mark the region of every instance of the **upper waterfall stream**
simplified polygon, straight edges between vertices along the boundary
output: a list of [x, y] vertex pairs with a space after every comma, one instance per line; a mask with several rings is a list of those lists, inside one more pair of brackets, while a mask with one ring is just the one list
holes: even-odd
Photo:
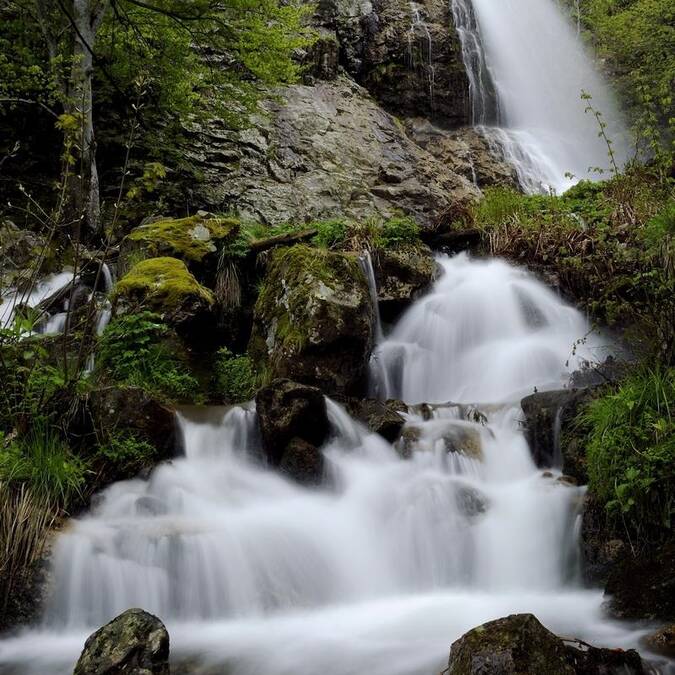
[[583, 361], [602, 357], [605, 347], [600, 336], [591, 333], [585, 319], [525, 271], [500, 261], [474, 261], [462, 255], [438, 260], [444, 273], [429, 294], [412, 306], [378, 348], [373, 369], [373, 386], [383, 394], [403, 397], [411, 404], [426, 402], [441, 404], [408, 415], [404, 446], [394, 447], [350, 418], [339, 404], [327, 402], [333, 435], [324, 448], [329, 476], [324, 488], [305, 489], [259, 463], [256, 413], [253, 407], [186, 409], [179, 414], [186, 456], [158, 466], [149, 478], [115, 483], [96, 500], [89, 513], [72, 521], [59, 537], [53, 555], [53, 594], [41, 627], [0, 642], [0, 672], [69, 674], [88, 633], [121, 611], [136, 605], [159, 615], [170, 629], [173, 659], [225, 665], [230, 675], [431, 675], [443, 669], [451, 642], [476, 624], [515, 612], [532, 612], [553, 631], [608, 646], [634, 646], [640, 633], [603, 618], [601, 591], [582, 589], [578, 577], [577, 529], [584, 488], [563, 484], [557, 471], [543, 472], [534, 466], [520, 424], [519, 397], [538, 388], [560, 387]]
[[590, 95], [593, 108], [601, 114], [619, 167], [623, 166], [628, 156], [627, 133], [612, 93], [586, 52], [578, 34], [570, 24], [556, 0], [451, 0], [451, 7], [462, 47], [462, 54], [469, 81], [474, 125], [478, 127], [497, 153], [514, 166], [522, 187], [529, 192], [564, 191], [579, 180], [609, 175], [612, 168], [606, 141], [599, 135], [600, 127], [592, 113], [586, 111], [589, 102], [581, 99], [582, 90]]

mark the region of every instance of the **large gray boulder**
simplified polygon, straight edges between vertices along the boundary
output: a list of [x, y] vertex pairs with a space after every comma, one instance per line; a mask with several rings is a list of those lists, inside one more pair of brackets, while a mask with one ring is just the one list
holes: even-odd
[[254, 360], [274, 377], [284, 377], [319, 387], [327, 394], [359, 394], [365, 387], [368, 360], [373, 346], [373, 307], [366, 279], [356, 256], [325, 251], [297, 244], [293, 248], [275, 250], [271, 254], [255, 310], [249, 352]]
[[156, 617], [140, 609], [129, 609], [98, 630], [88, 638], [74, 671], [74, 675], [169, 675], [169, 635], [163, 623]]
[[287, 222], [302, 223], [339, 216], [358, 221], [374, 214], [388, 219], [402, 210], [424, 226], [434, 225], [453, 205], [477, 199], [480, 193], [468, 180], [450, 170], [441, 162], [408, 138], [402, 124], [380, 107], [367, 91], [342, 74], [333, 81], [319, 81], [314, 86], [296, 85], [284, 89], [266, 104], [267, 115], [254, 118], [246, 130], [234, 131], [218, 120], [194, 125], [190, 133], [190, 144], [186, 151], [186, 160], [199, 169], [203, 180], [190, 186], [194, 201], [216, 212], [235, 210], [243, 217], [273, 225]]

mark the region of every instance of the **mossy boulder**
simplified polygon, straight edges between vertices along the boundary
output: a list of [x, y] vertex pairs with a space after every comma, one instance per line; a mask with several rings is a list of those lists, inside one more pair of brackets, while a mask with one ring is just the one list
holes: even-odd
[[254, 312], [253, 329], [248, 351], [260, 370], [265, 368], [271, 377], [286, 377], [307, 384], [318, 386], [327, 394], [359, 394], [365, 386], [368, 360], [373, 346], [373, 308], [366, 279], [356, 256], [317, 249], [304, 245], [297, 245], [290, 248], [276, 250], [271, 253]]
[[133, 266], [115, 287], [114, 296], [118, 309], [126, 305], [137, 309], [144, 308], [158, 313], [170, 323], [177, 325], [185, 324], [209, 312], [215, 301], [213, 293], [198, 282], [183, 261], [169, 257], [145, 259]]
[[74, 671], [74, 675], [114, 675], [118, 674], [133, 675], [169, 675], [169, 635], [163, 623], [156, 617], [140, 609], [129, 609], [98, 630], [88, 638]]
[[437, 271], [437, 266], [430, 248], [424, 244], [416, 243], [403, 245], [398, 247], [378, 250], [374, 258], [374, 268], [378, 289], [378, 300], [383, 318], [389, 320], [393, 319], [402, 311], [422, 292], [433, 282]]
[[235, 238], [239, 233], [239, 222], [236, 218], [215, 216], [201, 212], [196, 215], [180, 219], [163, 218], [146, 223], [134, 229], [125, 239], [122, 246], [122, 267], [129, 266], [127, 262], [136, 257], [148, 258], [169, 256], [180, 259], [190, 265], [203, 263], [207, 257], [214, 255], [224, 243]]
[[626, 675], [642, 675], [645, 671], [639, 654], [633, 650], [601, 649], [573, 640], [565, 641], [548, 630], [531, 614], [518, 614], [491, 621], [471, 630], [452, 644], [447, 675], [531, 675], [537, 673], [549, 675], [603, 675], [607, 673], [622, 673]]

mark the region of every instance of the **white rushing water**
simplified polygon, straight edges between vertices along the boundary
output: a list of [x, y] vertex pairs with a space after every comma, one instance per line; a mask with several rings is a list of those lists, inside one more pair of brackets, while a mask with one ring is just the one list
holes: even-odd
[[455, 401], [464, 405], [441, 405], [409, 413], [404, 442], [395, 448], [357, 423], [336, 403], [327, 401], [333, 434], [323, 449], [329, 474], [323, 488], [304, 488], [261, 465], [255, 408], [184, 410], [180, 416], [186, 456], [158, 467], [148, 480], [125, 481], [107, 488], [88, 514], [71, 522], [56, 543], [53, 562], [53, 594], [42, 626], [0, 642], [0, 672], [12, 663], [13, 672], [68, 674], [89, 632], [128, 607], [139, 606], [160, 616], [170, 629], [173, 657], [221, 665], [228, 675], [431, 675], [443, 669], [451, 642], [479, 623], [515, 612], [534, 612], [551, 630], [609, 646], [634, 646], [640, 633], [603, 618], [600, 591], [583, 590], [578, 583], [577, 529], [584, 488], [562, 484], [556, 471], [545, 473], [534, 466], [520, 426], [519, 397], [537, 387], [559, 386], [583, 358], [592, 358], [604, 349], [598, 336], [573, 347], [589, 330], [584, 318], [525, 272], [499, 261], [481, 262], [462, 256], [438, 259], [445, 273], [430, 293], [410, 308], [378, 350], [374, 377], [380, 390], [406, 398], [410, 403]]
[[[589, 102], [581, 100], [582, 90], [592, 95], [592, 106], [603, 115], [619, 167], [628, 157], [627, 134], [612, 93], [586, 52], [579, 36], [555, 0], [449, 0], [462, 46], [462, 53], [469, 80], [474, 123], [499, 150], [499, 154], [515, 166], [523, 188], [528, 192], [563, 191], [581, 179], [608, 176], [611, 168], [606, 142], [598, 136], [599, 127], [594, 115], [584, 112]], [[604, 169], [604, 174], [597, 174], [596, 168]]]

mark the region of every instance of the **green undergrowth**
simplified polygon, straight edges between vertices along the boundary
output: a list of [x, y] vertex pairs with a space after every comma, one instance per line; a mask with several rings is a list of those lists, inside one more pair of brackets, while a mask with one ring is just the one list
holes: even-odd
[[224, 346], [216, 353], [214, 361], [214, 376], [213, 387], [215, 395], [225, 402], [232, 403], [239, 403], [250, 400], [254, 397], [257, 390], [262, 383], [261, 377], [256, 368], [252, 359], [247, 355], [236, 355]]
[[482, 230], [486, 246], [490, 254], [511, 258], [556, 275], [564, 292], [587, 308], [598, 321], [626, 329], [636, 348], [671, 362], [675, 357], [675, 194], [672, 182], [643, 167], [633, 167], [627, 173], [599, 183], [583, 181], [561, 196], [527, 196], [507, 188], [493, 188], [485, 191], [485, 199], [473, 208], [468, 218], [469, 224]]
[[96, 365], [99, 376], [111, 378], [114, 382], [141, 388], [163, 400], [170, 402], [183, 401], [193, 402], [199, 398], [199, 383], [190, 372], [185, 361], [179, 357], [179, 351], [175, 346], [175, 337], [158, 315], [146, 311], [141, 313], [127, 315], [116, 319], [110, 323], [99, 340]]
[[72, 453], [67, 444], [54, 427], [44, 420], [37, 419], [26, 433], [19, 435], [0, 449], [0, 481], [10, 486], [25, 485], [34, 495], [59, 508], [67, 508], [72, 501], [81, 495], [85, 486], [86, 464]]
[[157, 450], [153, 445], [126, 431], [114, 431], [109, 437], [102, 442], [96, 452], [95, 459], [106, 467], [114, 467], [115, 471], [121, 474], [133, 475], [143, 468], [154, 464], [157, 459]]
[[611, 390], [591, 402], [577, 417], [577, 427], [585, 437], [590, 494], [605, 507], [608, 518], [615, 528], [628, 536], [634, 549], [641, 550], [648, 546], [660, 544], [672, 535], [673, 518], [675, 514], [675, 368], [642, 367]]

